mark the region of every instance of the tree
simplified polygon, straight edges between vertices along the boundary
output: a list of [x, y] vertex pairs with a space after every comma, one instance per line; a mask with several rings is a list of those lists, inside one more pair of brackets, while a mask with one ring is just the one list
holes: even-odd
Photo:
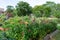
[[51, 13], [51, 8], [49, 7], [45, 7], [44, 5], [44, 12], [43, 16], [48, 17], [50, 17]]
[[49, 13], [51, 17], [52, 14], [52, 17], [55, 12], [56, 8], [56, 3], [48, 1], [45, 3], [47, 4], [43, 4], [44, 7], [45, 5], [46, 9], [47, 7], [49, 11], [50, 9]]
[[17, 10], [15, 9], [14, 8], [13, 15], [15, 16], [19, 16], [17, 14]]
[[12, 13], [14, 9], [14, 7], [9, 5], [8, 7], [7, 5], [7, 9], [6, 12], [8, 13]]
[[38, 17], [42, 17], [43, 13], [44, 13], [42, 4], [40, 7], [40, 5], [36, 5], [33, 9], [33, 11], [32, 11], [35, 16]]
[[56, 4], [56, 6], [55, 13], [53, 15], [58, 18], [60, 18], [60, 4]]
[[40, 6], [35, 6], [33, 9], [34, 16], [35, 15], [38, 17], [49, 17], [50, 16], [51, 8], [44, 5], [38, 5]]
[[32, 7], [30, 6], [29, 5], [27, 2], [20, 1], [19, 4], [18, 2], [16, 7], [17, 13], [18, 16], [23, 16], [28, 15], [32, 13]]
[[60, 18], [60, 4], [57, 4], [53, 2], [48, 2], [47, 1], [46, 6], [48, 6], [52, 9], [51, 10], [50, 14], [55, 17]]
[[13, 17], [14, 13], [13, 15], [14, 7], [10, 5], [8, 5], [6, 11], [6, 19], [7, 19], [11, 17]]

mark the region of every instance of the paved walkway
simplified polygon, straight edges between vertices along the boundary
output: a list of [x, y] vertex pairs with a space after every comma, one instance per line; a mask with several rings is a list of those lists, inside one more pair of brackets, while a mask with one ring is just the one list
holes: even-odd
[[[43, 38], [45, 39], [44, 40], [58, 40], [59, 39], [60, 40], [60, 35], [58, 39], [55, 39], [58, 37], [55, 35], [59, 35], [60, 33], [60, 30], [57, 30], [53, 32], [53, 33], [45, 35], [47, 36]], [[59, 34], [58, 34], [58, 33], [59, 33]]]

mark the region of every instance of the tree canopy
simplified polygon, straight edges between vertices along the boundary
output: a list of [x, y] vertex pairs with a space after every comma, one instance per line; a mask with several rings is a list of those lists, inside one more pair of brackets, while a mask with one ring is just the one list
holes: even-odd
[[18, 2], [15, 8], [12, 6], [11, 5], [7, 6], [7, 10], [5, 10], [9, 13], [13, 13], [14, 15], [23, 16], [30, 15], [31, 13], [35, 15], [37, 17], [51, 17], [51, 15], [55, 17], [60, 18], [60, 4], [57, 4], [53, 2], [47, 1], [45, 4], [41, 5], [37, 5], [33, 7], [32, 7], [26, 2], [21, 1], [19, 2]]
[[28, 15], [32, 13], [32, 7], [26, 2], [20, 1], [22, 2], [17, 3], [16, 9], [17, 11], [17, 15], [20, 16], [24, 16]]
[[14, 7], [10, 5], [8, 5], [6, 10], [8, 14], [9, 13], [12, 13], [14, 9]]

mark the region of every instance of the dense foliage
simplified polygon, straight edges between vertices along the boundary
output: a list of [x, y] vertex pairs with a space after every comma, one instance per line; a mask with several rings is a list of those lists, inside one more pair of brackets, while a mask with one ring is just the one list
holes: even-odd
[[20, 1], [22, 2], [17, 3], [16, 9], [17, 11], [17, 15], [20, 16], [24, 16], [28, 15], [32, 13], [32, 7], [26, 2]]
[[14, 7], [9, 5], [10, 6], [7, 6], [6, 12], [8, 13], [12, 13], [14, 9]]
[[[7, 10], [5, 11], [8, 13], [0, 15], [0, 40], [43, 40], [43, 39], [46, 35], [51, 33], [57, 29], [60, 29], [60, 18], [59, 20], [60, 16], [60, 4], [57, 4], [53, 2], [46, 2], [46, 4], [36, 6], [32, 8], [28, 3], [22, 1], [18, 3], [17, 2], [16, 8], [13, 8], [13, 6], [7, 6]], [[12, 14], [13, 15], [15, 16], [13, 16], [11, 17]], [[30, 16], [30, 14], [31, 14], [31, 15]], [[27, 15], [28, 15], [28, 16], [27, 17]], [[59, 24], [58, 25], [58, 23], [59, 23]], [[10, 15], [10, 14], [11, 14], [11, 15]]]
[[[9, 40], [40, 40], [43, 39], [46, 34], [50, 33], [56, 30], [56, 26], [58, 25], [56, 24], [55, 20], [56, 21], [55, 19], [51, 20], [47, 18], [36, 18], [35, 19], [33, 18], [32, 19], [29, 16], [25, 16], [25, 17], [18, 17], [18, 16], [16, 16], [14, 18], [10, 18], [8, 20], [6, 20], [3, 22], [2, 28], [4, 28], [4, 30], [2, 30], [0, 32], [1, 33], [1, 37], [0, 38], [3, 39], [3, 37], [4, 37], [5, 39], [9, 39]], [[2, 36], [4, 36], [2, 37]], [[4, 35], [3, 35], [4, 34]]]
[[9, 13], [13, 12], [12, 13], [13, 15], [24, 16], [28, 15], [33, 14], [37, 17], [55, 17], [60, 18], [60, 4], [55, 4], [57, 3], [47, 1], [45, 4], [41, 5], [37, 5], [33, 7], [32, 7], [26, 2], [20, 1], [20, 3], [19, 1], [14, 9], [13, 6], [7, 6], [7, 10], [5, 10]]
[[41, 6], [36, 6], [33, 8], [33, 12], [35, 16], [40, 17], [50, 17], [51, 13], [50, 15], [51, 10], [50, 7], [45, 7], [47, 6], [39, 5]]
[[60, 16], [60, 11], [59, 13], [60, 9], [60, 4], [57, 4], [53, 2], [46, 2], [46, 4], [35, 6], [33, 9], [33, 13], [38, 17], [43, 17], [41, 16], [47, 17], [51, 17], [51, 16], [55, 17], [60, 18], [59, 14]]

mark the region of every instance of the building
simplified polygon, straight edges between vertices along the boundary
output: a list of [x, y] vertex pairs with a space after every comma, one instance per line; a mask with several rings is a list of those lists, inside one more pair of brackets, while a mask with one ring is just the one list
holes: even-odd
[[2, 8], [0, 8], [0, 14], [4, 13], [4, 9]]

